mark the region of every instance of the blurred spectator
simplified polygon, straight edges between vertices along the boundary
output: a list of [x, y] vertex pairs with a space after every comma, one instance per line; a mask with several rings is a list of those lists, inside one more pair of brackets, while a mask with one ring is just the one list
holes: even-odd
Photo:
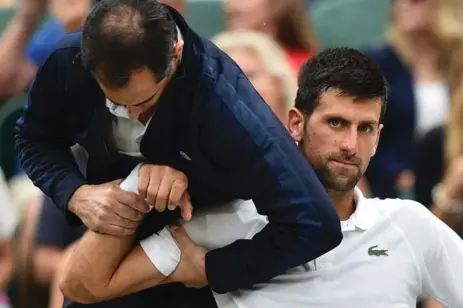
[[[65, 216], [55, 205], [50, 198], [45, 197], [42, 205], [37, 227], [35, 234], [35, 246], [32, 255], [35, 281], [41, 285], [46, 287], [51, 286], [49, 308], [61, 307], [63, 300], [61, 293], [53, 283], [58, 268], [63, 261], [66, 248], [68, 248], [71, 244], [82, 236], [86, 229], [84, 225], [77, 227], [72, 227], [66, 223]], [[85, 175], [86, 163], [88, 157], [86, 151], [80, 146], [74, 146], [72, 150], [76, 162], [81, 173]]]
[[186, 5], [186, 1], [189, 1], [187, 0], [158, 0], [158, 2], [166, 4], [174, 8], [183, 14], [185, 10]]
[[[25, 93], [37, 70], [42, 64], [58, 42], [66, 33], [78, 29], [83, 23], [92, 2], [91, 0], [21, 0], [18, 10], [3, 32], [0, 38], [0, 65], [2, 69], [0, 72], [0, 100], [4, 101], [16, 95]], [[39, 32], [33, 35], [42, 20], [48, 5], [50, 5], [50, 9], [55, 18], [46, 22], [41, 28]]]
[[12, 238], [18, 223], [18, 211], [15, 209], [10, 197], [10, 193], [5, 179], [0, 168], [0, 308], [4, 308], [9, 307], [9, 301], [4, 292], [8, 283], [12, 276], [14, 267]]
[[244, 31], [233, 31], [220, 34], [213, 39], [214, 43], [228, 54], [240, 67], [265, 101], [281, 121], [286, 125], [287, 123], [287, 117], [289, 109], [293, 106], [296, 92], [296, 79], [288, 62], [284, 52], [278, 44], [270, 37], [264, 34], [258, 32]]
[[0, 99], [5, 100], [19, 93], [23, 93], [35, 74], [37, 67], [33, 64], [33, 60], [24, 58], [24, 54], [28, 43], [41, 20], [46, 9], [46, 0], [21, 0], [20, 5], [18, 10], [3, 32], [0, 38], [0, 65], [2, 69], [0, 73]]
[[[20, 0], [18, 10], [3, 32], [0, 41], [0, 58], [2, 69], [0, 76], [0, 101], [4, 102], [11, 97], [25, 93], [29, 85], [33, 79], [38, 69], [45, 61], [48, 56], [66, 33], [77, 30], [84, 22], [91, 4], [92, 0]], [[19, 248], [17, 257], [19, 282], [20, 289], [18, 298], [23, 306], [40, 307], [40, 303], [35, 296], [35, 285], [31, 275], [33, 270], [31, 263], [34, 248], [33, 240], [41, 207], [42, 198], [39, 192], [25, 175], [21, 174], [18, 167], [17, 174], [10, 182], [13, 202], [22, 215], [19, 233]], [[47, 21], [43, 24], [38, 32], [34, 33], [44, 17], [47, 7], [54, 18]], [[51, 256], [49, 262], [54, 262]]]
[[0, 9], [5, 8], [10, 8], [15, 4], [15, 0], [1, 0], [0, 3]]
[[459, 231], [460, 236], [463, 236], [463, 222], [457, 225], [462, 216], [455, 213], [449, 213], [436, 202], [436, 193], [433, 197], [433, 188], [440, 187], [441, 193], [452, 200], [463, 200], [463, 81], [463, 21], [461, 17], [463, 13], [463, 2], [454, 0], [453, 5], [448, 7], [442, 16], [440, 32], [445, 39], [441, 43], [447, 50], [443, 64], [446, 74], [450, 91], [450, 109], [448, 120], [442, 125], [430, 131], [421, 141], [418, 145], [418, 154], [415, 161], [416, 185], [416, 192], [417, 200], [429, 206], [433, 205], [432, 210], [441, 219], [452, 227], [456, 227]]
[[366, 173], [373, 195], [383, 198], [392, 197], [413, 197], [411, 193], [415, 184], [415, 176], [413, 172], [413, 161], [417, 155], [416, 144], [424, 135], [435, 127], [443, 124], [447, 118], [450, 102], [448, 83], [448, 66], [446, 62], [449, 55], [455, 51], [452, 45], [446, 43], [449, 35], [461, 35], [463, 31], [456, 12], [461, 12], [461, 0], [453, 0], [444, 2], [427, 0], [422, 1], [404, 0], [395, 0], [393, 4], [387, 44], [367, 51], [381, 66], [391, 86], [391, 90], [380, 145]]
[[284, 49], [294, 70], [297, 74], [301, 65], [317, 51], [318, 47], [312, 27], [308, 17], [309, 15], [307, 8], [302, 0], [224, 0], [225, 10], [227, 16], [228, 30], [239, 30], [241, 29], [259, 31], [267, 34], [274, 38]]
[[52, 15], [59, 23], [62, 27], [66, 33], [72, 32], [80, 28], [84, 24], [86, 17], [93, 2], [96, 2], [93, 0], [49, 0], [49, 9]]

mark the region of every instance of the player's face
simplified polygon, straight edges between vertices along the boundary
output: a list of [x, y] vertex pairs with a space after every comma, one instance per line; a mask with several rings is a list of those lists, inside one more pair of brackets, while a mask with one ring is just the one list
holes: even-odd
[[381, 101], [377, 99], [358, 101], [351, 97], [339, 95], [339, 91], [330, 90], [320, 96], [320, 103], [315, 109], [312, 115], [308, 118], [295, 108], [291, 110], [289, 116], [289, 129], [291, 134], [316, 172], [319, 178], [327, 190], [345, 192], [353, 189], [365, 172], [371, 158], [375, 153], [382, 127], [379, 123], [381, 108]]

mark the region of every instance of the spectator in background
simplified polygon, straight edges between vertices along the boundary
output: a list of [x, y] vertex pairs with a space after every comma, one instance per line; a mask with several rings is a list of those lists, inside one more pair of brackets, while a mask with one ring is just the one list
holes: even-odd
[[[49, 308], [61, 307], [63, 300], [61, 293], [53, 283], [57, 268], [63, 262], [65, 251], [71, 244], [82, 236], [86, 229], [85, 226], [73, 227], [67, 224], [65, 217], [62, 212], [58, 210], [50, 198], [45, 197], [42, 205], [37, 228], [35, 235], [35, 245], [33, 253], [34, 275], [38, 284], [45, 286], [51, 286]], [[85, 176], [87, 155], [85, 149], [77, 145], [72, 148], [73, 155], [81, 173]]]
[[257, 31], [265, 33], [272, 37], [283, 47], [296, 74], [297, 74], [302, 64], [314, 54], [318, 49], [318, 47], [312, 27], [308, 17], [309, 16], [307, 8], [302, 0], [228, 0], [224, 2], [227, 18], [228, 30], [239, 30], [244, 29]]
[[288, 112], [290, 108], [294, 105], [295, 94], [297, 89], [295, 76], [282, 48], [270, 37], [264, 34], [258, 32], [244, 31], [232, 31], [220, 34], [213, 39], [214, 43], [228, 54], [240, 67], [256, 89], [278, 118], [286, 125]]
[[[0, 38], [0, 64], [2, 68], [0, 75], [0, 104], [15, 96], [22, 94], [26, 92], [38, 69], [45, 61], [48, 56], [66, 33], [77, 30], [84, 22], [93, 0], [20, 0], [18, 10], [4, 30]], [[33, 269], [29, 264], [34, 250], [33, 242], [38, 219], [41, 207], [42, 198], [27, 176], [22, 174], [20, 168], [16, 168], [14, 178], [9, 182], [12, 192], [12, 200], [21, 216], [21, 226], [19, 232], [19, 248], [17, 258], [20, 279], [19, 283], [22, 295], [18, 296], [23, 306], [30, 302], [36, 306], [40, 306], [32, 291], [31, 287], [35, 289], [31, 273]], [[53, 18], [40, 25], [48, 8]], [[51, 257], [48, 261], [53, 262]]]
[[[14, 16], [3, 32], [0, 38], [0, 66], [3, 68], [0, 72], [0, 100], [4, 101], [16, 95], [25, 93], [27, 89], [38, 69], [61, 38], [68, 32], [76, 30], [84, 21], [92, 0], [74, 0], [70, 1], [62, 0], [21, 0], [18, 11]], [[34, 34], [41, 22], [48, 6], [50, 6], [51, 11], [55, 18], [45, 23], [35, 35]]]
[[30, 57], [25, 58], [26, 47], [38, 25], [46, 9], [46, 1], [42, 0], [38, 1], [34, 0], [21, 0], [18, 11], [17, 12], [4, 30], [0, 38], [0, 65], [2, 69], [0, 73], [0, 99], [3, 101], [19, 93], [23, 93], [35, 74], [37, 68]]
[[410, 194], [415, 184], [415, 176], [413, 172], [413, 162], [417, 154], [416, 145], [425, 134], [435, 127], [443, 124], [446, 120], [450, 104], [448, 81], [448, 64], [446, 60], [456, 51], [453, 46], [445, 43], [448, 35], [460, 35], [463, 31], [456, 12], [462, 12], [460, 0], [450, 0], [445, 2], [430, 0], [421, 1], [403, 0], [395, 0], [393, 4], [388, 32], [388, 42], [384, 45], [367, 51], [381, 66], [391, 86], [391, 90], [388, 107], [384, 121], [385, 129], [376, 155], [372, 160], [366, 175], [373, 195], [381, 198], [392, 197], [414, 197]]
[[9, 307], [8, 299], [3, 292], [5, 290], [13, 272], [13, 252], [12, 237], [16, 229], [18, 222], [18, 212], [14, 207], [13, 203], [10, 198], [8, 186], [0, 168], [0, 308], [4, 308]]
[[186, 5], [186, 1], [188, 0], [158, 0], [158, 2], [166, 4], [174, 8], [183, 14], [185, 11]]
[[430, 131], [419, 144], [418, 151], [420, 155], [416, 157], [415, 165], [416, 183], [416, 192], [417, 200], [431, 207], [436, 216], [453, 228], [463, 237], [463, 206], [461, 200], [463, 200], [463, 93], [463, 66], [461, 60], [463, 56], [463, 21], [460, 17], [463, 13], [463, 3], [458, 0], [458, 5], [448, 6], [454, 16], [443, 15], [441, 32], [445, 34], [446, 40], [441, 43], [448, 48], [446, 68], [450, 93], [450, 111], [448, 119], [444, 124]]

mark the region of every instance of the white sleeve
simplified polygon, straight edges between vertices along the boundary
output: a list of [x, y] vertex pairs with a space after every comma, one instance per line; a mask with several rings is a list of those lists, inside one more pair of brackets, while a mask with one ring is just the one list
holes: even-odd
[[420, 217], [420, 224], [418, 227], [421, 234], [423, 249], [424, 265], [422, 269], [423, 289], [423, 293], [432, 297], [439, 301], [445, 307], [454, 308], [463, 307], [463, 240], [449, 227], [435, 216], [423, 206], [417, 211], [416, 216]]
[[[140, 242], [142, 248], [153, 264], [164, 276], [169, 276], [176, 268], [180, 260], [181, 253], [177, 243], [172, 236], [168, 228], [164, 228], [157, 234], [153, 234]], [[141, 164], [138, 164], [132, 171], [126, 179], [120, 184], [120, 188], [126, 191], [137, 193], [138, 181], [138, 177]]]
[[9, 189], [6, 181], [3, 174], [2, 170], [0, 168], [0, 239], [7, 239], [11, 237], [15, 230], [18, 223], [19, 217], [19, 211], [16, 210], [14, 205], [10, 197], [9, 193]]

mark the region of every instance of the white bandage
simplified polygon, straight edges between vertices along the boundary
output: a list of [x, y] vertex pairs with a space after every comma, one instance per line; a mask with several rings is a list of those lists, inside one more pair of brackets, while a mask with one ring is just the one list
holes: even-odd
[[163, 229], [157, 234], [154, 234], [140, 242], [142, 248], [153, 264], [164, 276], [170, 276], [176, 268], [180, 262], [181, 252], [175, 240], [172, 236], [168, 228], [167, 227]]
[[[164, 276], [168, 276], [175, 270], [178, 265], [180, 260], [181, 252], [176, 242], [172, 236], [168, 228], [163, 228], [158, 234], [154, 234], [144, 240], [141, 241], [140, 244], [146, 254], [153, 264]], [[120, 188], [126, 191], [137, 193], [138, 191], [138, 187], [139, 171], [142, 164], [138, 164], [132, 171], [126, 179], [120, 184]]]

